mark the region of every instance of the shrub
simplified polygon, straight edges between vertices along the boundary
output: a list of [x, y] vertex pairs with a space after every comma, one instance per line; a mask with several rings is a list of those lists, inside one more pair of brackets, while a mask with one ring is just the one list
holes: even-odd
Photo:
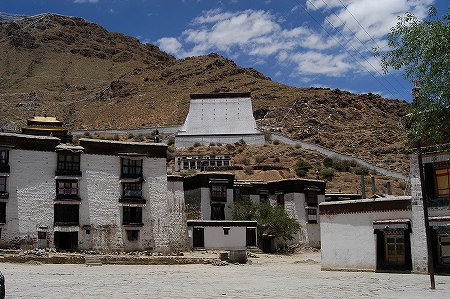
[[356, 160], [353, 159], [349, 161], [349, 165], [352, 167], [357, 167], [358, 166], [358, 162], [357, 164]]
[[271, 142], [275, 145], [279, 145], [280, 143], [281, 142], [277, 139], [276, 139]]
[[354, 168], [355, 174], [362, 175], [368, 175], [370, 172], [369, 168], [368, 168], [364, 166], [357, 166]]
[[337, 158], [333, 157], [334, 158], [328, 157], [326, 157], [323, 161], [323, 165], [327, 168], [333, 168], [337, 171], [342, 172], [350, 172], [351, 170], [350, 163], [351, 165], [350, 161]]
[[326, 157], [323, 161], [323, 165], [327, 168], [328, 168], [332, 167], [333, 163], [333, 159], [329, 157]]
[[171, 137], [168, 139], [168, 144], [167, 142], [168, 146], [169, 146], [174, 144], [175, 142], [175, 138]]
[[335, 173], [335, 169], [331, 168], [325, 168], [320, 171], [320, 175], [323, 179], [330, 180], [334, 177]]
[[201, 146], [201, 143], [199, 142], [195, 142], [193, 145], [194, 148], [197, 147]]
[[253, 168], [252, 166], [248, 165], [244, 167], [244, 173], [248, 175], [252, 175], [254, 173]]
[[256, 155], [254, 158], [256, 164], [259, 164], [266, 160], [266, 157], [263, 155]]
[[308, 162], [304, 160], [300, 159], [294, 166], [294, 169], [296, 173], [299, 177], [303, 177], [307, 175], [308, 170], [312, 168], [311, 164]]
[[351, 170], [350, 163], [348, 160], [343, 160], [339, 159], [335, 158], [337, 159], [333, 159], [333, 167], [336, 171], [343, 172], [348, 172]]
[[250, 161], [248, 157], [244, 156], [240, 157], [239, 156], [236, 160], [237, 165], [238, 164], [242, 164], [246, 165], [250, 164]]
[[214, 144], [216, 143], [212, 142], [208, 145], [212, 147], [216, 145]]

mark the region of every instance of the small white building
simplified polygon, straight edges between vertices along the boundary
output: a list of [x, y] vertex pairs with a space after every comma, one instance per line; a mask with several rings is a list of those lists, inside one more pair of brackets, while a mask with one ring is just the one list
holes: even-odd
[[221, 249], [219, 250], [242, 250], [248, 247], [256, 246], [257, 242], [257, 234], [256, 236], [257, 225], [257, 221], [225, 221], [203, 220], [188, 220], [188, 233], [189, 243], [192, 248]]
[[0, 217], [1, 242], [3, 246], [22, 246], [47, 247], [65, 250], [129, 251], [136, 250], [152, 250], [163, 252], [181, 250], [187, 248], [187, 229], [184, 211], [183, 182], [181, 177], [166, 176], [166, 145], [155, 143], [122, 142], [88, 139], [80, 139], [80, 146], [60, 144], [59, 138], [18, 134], [0, 133]]
[[227, 93], [193, 94], [190, 95], [190, 108], [184, 124], [176, 134], [175, 139], [175, 147], [180, 148], [184, 148], [192, 146], [196, 143], [207, 145], [213, 143], [230, 144], [242, 141], [248, 144], [264, 145], [265, 141], [264, 134], [257, 130], [257, 126], [253, 113], [250, 92], [245, 93]]
[[[299, 222], [301, 228], [292, 242], [320, 248], [320, 237], [319, 204], [325, 200], [325, 182], [316, 180], [290, 179], [271, 182], [251, 181], [235, 181], [233, 173], [204, 172], [186, 177], [184, 181], [184, 187], [187, 218], [191, 220], [201, 221], [202, 225], [194, 221], [188, 222], [188, 226], [202, 228], [194, 234], [194, 229], [190, 235], [193, 239], [190, 243], [194, 245], [202, 244], [206, 246], [212, 242], [207, 235], [212, 231], [219, 230], [223, 236], [223, 229], [232, 226], [231, 204], [235, 201], [246, 197], [254, 201], [268, 200], [272, 205], [283, 206], [288, 215]], [[247, 238], [242, 237], [241, 243], [245, 243], [249, 246], [257, 246], [257, 230], [253, 225], [245, 228]], [[268, 252], [273, 251], [276, 246], [275, 242], [279, 241], [268, 236], [258, 241], [263, 249]], [[214, 248], [221, 247], [216, 244]], [[227, 240], [232, 239], [226, 236]], [[197, 239], [202, 241], [197, 243]]]
[[[432, 257], [431, 263], [436, 274], [450, 274], [450, 155], [446, 152], [435, 152], [431, 151], [422, 156], [423, 172], [425, 195], [422, 189], [418, 156], [412, 155], [410, 160], [411, 186], [412, 193], [411, 197], [392, 197], [320, 203], [322, 268], [328, 270], [356, 270], [428, 273], [428, 259], [426, 223], [430, 238], [430, 250]], [[426, 222], [423, 201], [424, 196], [427, 200], [427, 210], [428, 218]]]
[[329, 202], [324, 202], [319, 205], [321, 226], [320, 230], [321, 238], [322, 270], [379, 271], [395, 271], [410, 272], [412, 267], [411, 256], [411, 222], [412, 214], [410, 197], [391, 197], [384, 198], [374, 198], [354, 200], [348, 200]]

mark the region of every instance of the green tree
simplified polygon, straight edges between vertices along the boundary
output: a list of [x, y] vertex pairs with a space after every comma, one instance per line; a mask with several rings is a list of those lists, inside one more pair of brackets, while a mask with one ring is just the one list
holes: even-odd
[[257, 221], [258, 235], [260, 241], [262, 235], [272, 235], [276, 238], [281, 238], [285, 241], [293, 239], [295, 234], [300, 230], [300, 224], [294, 219], [290, 218], [282, 206], [277, 205], [273, 206], [267, 201], [262, 201], [257, 203], [252, 201], [250, 198], [243, 198], [236, 201], [231, 205], [233, 220], [247, 220]]
[[440, 18], [438, 17], [436, 8], [430, 7], [427, 18], [422, 19], [410, 13], [400, 16], [396, 25], [387, 36], [389, 50], [384, 52], [376, 48], [375, 55], [381, 56], [381, 65], [384, 71], [388, 72], [390, 68], [403, 71], [403, 77], [416, 83], [417, 87], [413, 89], [413, 99], [410, 114], [407, 118], [407, 138], [410, 146], [414, 146], [418, 141], [430, 145], [448, 142], [448, 131], [450, 127], [450, 113], [448, 108], [450, 103], [450, 56], [447, 48], [450, 43], [450, 26], [449, 22], [450, 12]]

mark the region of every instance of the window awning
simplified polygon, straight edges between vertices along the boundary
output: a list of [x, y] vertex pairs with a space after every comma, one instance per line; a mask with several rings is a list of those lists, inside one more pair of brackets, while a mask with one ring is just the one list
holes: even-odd
[[374, 229], [385, 230], [397, 230], [402, 229], [404, 230], [409, 228], [410, 220], [411, 219], [394, 219], [390, 220], [378, 220], [373, 222], [373, 227]]
[[79, 230], [79, 226], [55, 226], [54, 229], [55, 232], [78, 232]]
[[228, 179], [212, 178], [209, 181], [209, 183], [216, 184], [226, 184], [230, 181]]
[[61, 144], [57, 146], [56, 146], [55, 150], [58, 151], [69, 151], [73, 153], [83, 153], [84, 151], [84, 147], [80, 146], [76, 146], [70, 145]]
[[449, 229], [450, 231], [450, 217], [448, 216], [441, 216], [439, 217], [429, 217], [429, 226], [431, 226], [436, 229]]

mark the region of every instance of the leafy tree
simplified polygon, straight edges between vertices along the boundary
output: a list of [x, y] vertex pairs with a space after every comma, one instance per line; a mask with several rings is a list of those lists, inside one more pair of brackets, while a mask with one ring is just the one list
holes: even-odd
[[450, 43], [450, 26], [449, 22], [450, 12], [439, 18], [435, 7], [430, 7], [427, 18], [421, 19], [411, 13], [407, 13], [399, 17], [396, 25], [387, 36], [390, 50], [383, 52], [379, 49], [375, 49], [375, 55], [381, 56], [381, 65], [384, 71], [388, 72], [389, 68], [396, 70], [403, 70], [403, 77], [421, 85], [413, 89], [413, 100], [410, 113], [407, 119], [407, 139], [412, 147], [419, 141], [429, 145], [448, 142], [448, 131], [450, 127], [450, 114], [449, 110], [450, 98], [450, 56], [447, 48]]
[[296, 173], [299, 177], [303, 177], [307, 175], [308, 170], [312, 168], [311, 164], [308, 162], [304, 160], [300, 159], [301, 160], [298, 160], [294, 166], [294, 169]]
[[289, 217], [283, 207], [277, 205], [273, 206], [267, 201], [262, 201], [257, 203], [252, 201], [250, 198], [244, 198], [234, 202], [231, 206], [233, 220], [247, 220], [257, 221], [258, 234], [259, 240], [261, 240], [261, 236], [266, 234], [275, 236], [275, 238], [283, 238], [285, 241], [293, 239], [295, 234], [300, 230], [300, 224], [296, 220]]

